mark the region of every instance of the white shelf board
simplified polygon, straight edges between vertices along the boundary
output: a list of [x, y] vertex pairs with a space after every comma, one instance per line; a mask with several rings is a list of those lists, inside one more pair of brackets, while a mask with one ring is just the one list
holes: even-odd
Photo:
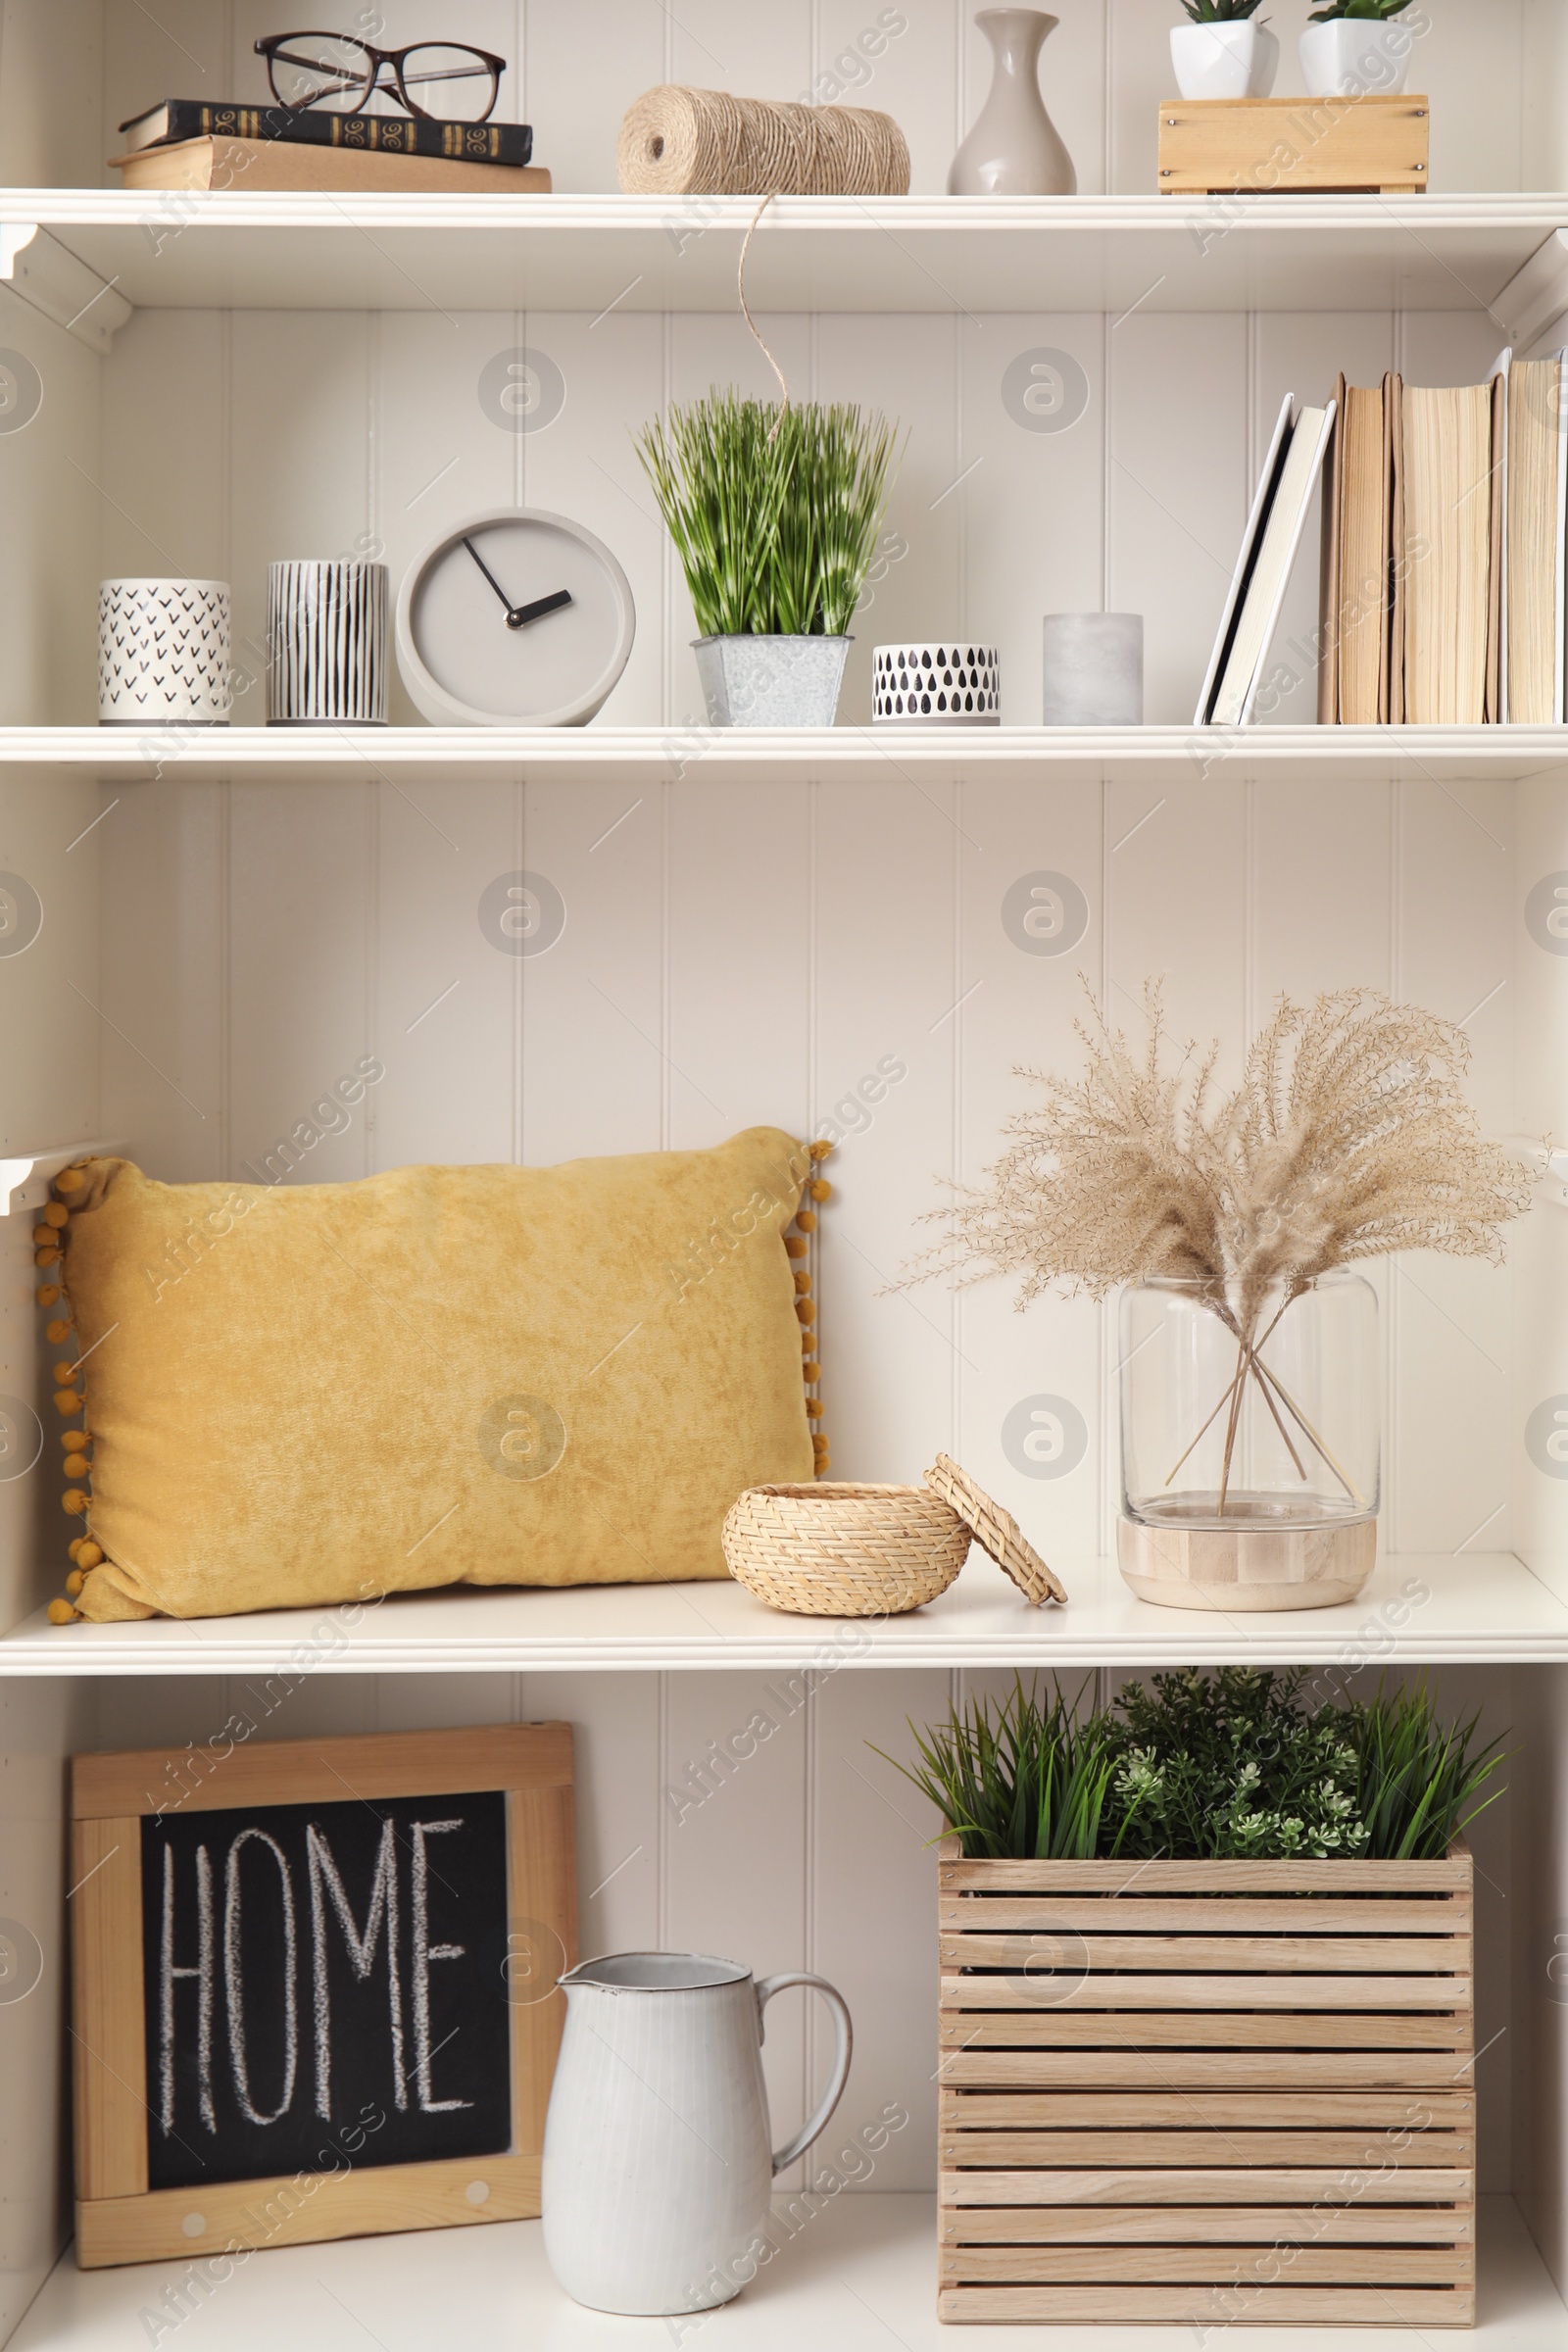
[[394, 1597], [360, 1611], [318, 1608], [202, 1619], [52, 1627], [41, 1609], [0, 1642], [0, 1676], [158, 1674], [603, 1670], [837, 1670], [844, 1667], [1123, 1667], [1213, 1663], [1568, 1661], [1568, 1574], [1507, 1554], [1387, 1554], [1358, 1602], [1324, 1610], [1230, 1614], [1165, 1609], [1134, 1596], [1110, 1560], [1055, 1559], [1069, 1602], [1036, 1611], [978, 1549], [958, 1580], [936, 1601], [911, 1614], [880, 1620], [812, 1618], [779, 1613], [729, 1581], [538, 1590], [458, 1588]]
[[[1153, 195], [1067, 198], [776, 198], [760, 223], [747, 268], [754, 310], [874, 313], [1313, 310], [1490, 309], [1568, 216], [1563, 195], [1169, 198]], [[752, 198], [472, 195], [167, 194], [53, 189], [6, 191], [0, 209], [13, 245], [29, 225], [42, 228], [133, 306], [339, 310], [732, 311], [739, 246], [757, 206]], [[1541, 299], [1529, 279], [1514, 303]]]
[[[550, 2275], [537, 2221], [260, 2251], [204, 2294], [182, 2287], [202, 2256], [198, 2244], [187, 2262], [80, 2273], [68, 2250], [12, 2338], [9, 2352], [118, 2352], [149, 2340], [148, 2313], [178, 2324], [159, 2340], [197, 2352], [275, 2352], [278, 2343], [299, 2343], [316, 2352], [428, 2352], [429, 2346], [465, 2343], [515, 2352], [646, 2352], [675, 2344], [708, 2352], [797, 2352], [806, 2344], [831, 2352], [949, 2352], [966, 2334], [987, 2352], [1190, 2352], [1202, 2338], [1194, 2327], [943, 2327], [936, 2318], [935, 2201], [925, 2195], [868, 2191], [819, 2201], [787, 2240], [778, 2226], [779, 2251], [736, 2300], [712, 2313], [670, 2322], [589, 2313], [570, 2301]], [[1480, 2199], [1478, 2325], [1460, 2339], [1478, 2352], [1563, 2352], [1568, 2314], [1510, 2198]], [[1431, 2335], [1403, 2328], [1247, 2328], [1238, 2339], [1251, 2352], [1388, 2352], [1434, 2345]], [[1231, 2331], [1216, 2320], [1213, 2339]]]
[[1316, 773], [1344, 782], [1518, 780], [1568, 768], [1568, 727], [1053, 729], [1015, 726], [936, 729], [886, 725], [786, 730], [720, 729], [693, 721], [662, 727], [507, 728], [196, 728], [0, 727], [0, 771], [29, 770], [127, 784], [174, 774], [187, 781], [370, 781], [380, 777], [406, 785], [556, 777], [772, 781], [798, 777], [905, 774], [914, 785], [956, 774], [1048, 772], [1054, 780], [1146, 779], [1165, 787], [1220, 776], [1280, 782]]

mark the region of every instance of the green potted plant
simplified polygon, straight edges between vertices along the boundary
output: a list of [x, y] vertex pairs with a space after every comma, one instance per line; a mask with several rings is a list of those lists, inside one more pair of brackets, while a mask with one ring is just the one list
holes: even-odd
[[879, 414], [845, 405], [765, 404], [715, 390], [646, 427], [636, 446], [681, 562], [701, 633], [694, 646], [709, 717], [713, 725], [775, 727], [832, 725], [849, 643], [848, 629], [874, 555], [895, 468], [896, 429]]
[[1391, 95], [1405, 89], [1414, 36], [1410, 26], [1397, 22], [1409, 7], [1409, 0], [1334, 0], [1315, 10], [1299, 38], [1299, 57], [1308, 92], [1314, 97]]
[[1278, 39], [1256, 16], [1261, 0], [1181, 0], [1189, 22], [1170, 30], [1171, 59], [1180, 94], [1188, 100], [1233, 100], [1267, 97], [1272, 89], [1280, 55]]
[[1312, 1708], [1303, 1677], [1234, 1669], [1160, 1675], [1082, 1718], [1060, 1693], [1045, 1703], [1019, 1682], [1000, 1707], [982, 1700], [920, 1737], [908, 1774], [949, 1825], [940, 1846], [940, 2318], [951, 2322], [1165, 2323], [1208, 2331], [1233, 2323], [1470, 2326], [1475, 2315], [1472, 1864], [1461, 1831], [1493, 1797], [1500, 1755], [1469, 1723], [1442, 1724], [1425, 1688]]

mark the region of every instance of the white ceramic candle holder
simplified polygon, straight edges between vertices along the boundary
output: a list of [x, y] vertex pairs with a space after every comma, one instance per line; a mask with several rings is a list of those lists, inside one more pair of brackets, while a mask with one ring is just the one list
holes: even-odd
[[1000, 681], [998, 649], [949, 640], [939, 643], [879, 646], [873, 649], [872, 723], [934, 725], [1000, 725]]
[[269, 568], [269, 613], [268, 724], [272, 725], [340, 725], [387, 723], [389, 573], [383, 564], [359, 561], [272, 563]]
[[1091, 612], [1049, 614], [1044, 619], [1043, 720], [1046, 726], [1085, 727], [1137, 726], [1143, 724], [1143, 618], [1142, 614]]
[[99, 608], [99, 722], [104, 725], [188, 724], [227, 725], [231, 707], [229, 589], [226, 582], [176, 578], [116, 578], [101, 582]]

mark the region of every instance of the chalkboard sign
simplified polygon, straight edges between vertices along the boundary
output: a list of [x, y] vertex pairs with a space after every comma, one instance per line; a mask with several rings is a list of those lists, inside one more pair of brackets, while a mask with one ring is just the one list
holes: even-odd
[[508, 1986], [487, 1957], [507, 1936], [506, 1799], [494, 1791], [459, 1795], [147, 1817], [141, 1821], [143, 1953], [150, 2186], [173, 2187], [331, 2167], [343, 2133], [360, 2125], [376, 2165], [507, 2151], [511, 2143]]
[[536, 2214], [545, 2106], [562, 2019], [556, 1978], [575, 1961], [569, 1727], [543, 1725], [244, 1746], [230, 1737], [202, 1748], [76, 1757], [73, 1766], [77, 2257], [86, 2266]]

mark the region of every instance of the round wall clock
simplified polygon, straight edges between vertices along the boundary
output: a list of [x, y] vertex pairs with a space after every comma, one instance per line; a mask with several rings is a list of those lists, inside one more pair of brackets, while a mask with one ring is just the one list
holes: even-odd
[[433, 725], [581, 725], [596, 715], [623, 672], [634, 639], [635, 615], [630, 584], [614, 556], [593, 533], [564, 517], [542, 510], [514, 508], [486, 512], [446, 530], [414, 563], [401, 585], [396, 617], [396, 659], [410, 698]]

